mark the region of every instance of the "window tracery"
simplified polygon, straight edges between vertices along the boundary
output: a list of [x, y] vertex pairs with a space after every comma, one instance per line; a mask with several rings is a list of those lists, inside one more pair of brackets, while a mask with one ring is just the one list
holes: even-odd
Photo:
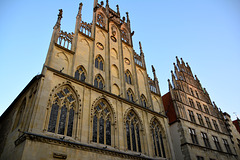
[[111, 145], [111, 129], [112, 115], [110, 107], [104, 100], [100, 100], [98, 104], [94, 107], [93, 125], [93, 133], [92, 137], [93, 141], [94, 142], [107, 145]]
[[163, 137], [161, 129], [159, 122], [155, 119], [154, 119], [151, 124], [152, 137], [153, 141], [154, 152], [155, 156], [163, 157], [166, 158], [165, 150], [164, 145]]
[[51, 105], [51, 109], [49, 121], [48, 126], [48, 132], [56, 133], [59, 134], [63, 135], [72, 136], [74, 119], [74, 114], [76, 110], [76, 99], [74, 95], [69, 87], [65, 86], [66, 87], [61, 87], [55, 95], [54, 94], [53, 100], [53, 104]]
[[95, 67], [101, 70], [103, 70], [103, 67], [104, 63], [102, 57], [98, 55], [95, 60]]
[[125, 73], [125, 80], [128, 84], [132, 84], [132, 78], [131, 74], [129, 70], [128, 69]]
[[95, 78], [94, 82], [94, 86], [100, 89], [103, 89], [104, 87], [104, 83], [103, 78], [99, 75], [98, 74]]
[[105, 18], [104, 17], [101, 13], [97, 15], [97, 23], [99, 26], [104, 28], [105, 26]]
[[139, 119], [137, 115], [131, 110], [126, 117], [126, 133], [127, 145], [127, 149], [132, 151], [141, 152], [142, 152], [141, 145], [141, 134], [140, 130], [141, 128]]
[[142, 94], [140, 98], [141, 105], [146, 108], [147, 106], [147, 101], [144, 95]]
[[86, 78], [86, 74], [85, 70], [83, 66], [81, 66], [76, 70], [75, 74], [75, 78], [81, 81], [84, 81], [85, 83]]
[[132, 90], [129, 88], [127, 91], [127, 100], [132, 101], [130, 102], [134, 102], [134, 96]]
[[129, 39], [127, 31], [124, 29], [120, 31], [122, 32], [121, 33], [122, 41], [123, 41], [127, 43], [129, 43]]

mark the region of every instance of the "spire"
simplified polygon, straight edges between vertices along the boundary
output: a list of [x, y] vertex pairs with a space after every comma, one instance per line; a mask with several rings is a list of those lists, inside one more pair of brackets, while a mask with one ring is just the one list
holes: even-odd
[[174, 67], [175, 74], [176, 73], [178, 72], [178, 69], [175, 63], [173, 63]]
[[180, 60], [181, 58], [181, 62], [185, 67], [185, 63], [181, 57]]
[[94, 13], [97, 9], [98, 0], [94, 0], [93, 9]]
[[140, 55], [143, 54], [144, 54], [142, 48], [141, 41], [139, 41], [140, 54]]
[[110, 1], [106, 0], [106, 6], [109, 6], [109, 2]]
[[175, 75], [174, 75], [172, 70], [171, 69], [171, 74], [173, 79], [176, 80]]
[[54, 27], [54, 29], [60, 28], [62, 16], [63, 10], [61, 9], [59, 9], [59, 12], [57, 21]]
[[200, 83], [200, 82], [198, 78], [196, 74], [195, 77], [196, 81]]
[[152, 65], [151, 64], [153, 74], [154, 76], [154, 80], [157, 79], [154, 66]]
[[172, 86], [170, 80], [171, 79], [168, 79], [169, 90], [172, 90]]

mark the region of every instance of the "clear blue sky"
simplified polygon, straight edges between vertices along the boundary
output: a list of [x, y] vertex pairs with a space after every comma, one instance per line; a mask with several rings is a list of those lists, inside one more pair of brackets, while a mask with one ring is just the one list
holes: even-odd
[[[170, 72], [173, 68], [173, 62], [175, 62], [175, 56], [181, 57], [191, 66], [193, 73], [197, 75], [203, 85], [208, 91], [212, 100], [216, 102], [217, 106], [231, 115], [232, 119], [236, 118], [233, 112], [236, 112], [240, 116], [239, 94], [240, 88], [239, 82], [240, 74], [240, 0], [235, 0], [151, 0], [147, 1], [143, 0], [109, 0], [110, 7], [116, 11], [116, 4], [119, 4], [121, 16], [125, 16], [125, 12], [129, 12], [131, 23], [131, 29], [136, 32], [133, 37], [134, 45], [134, 49], [139, 53], [138, 41], [141, 41], [148, 69], [148, 73], [152, 78], [151, 67], [152, 63], [155, 66], [160, 85], [162, 95], [168, 92], [168, 88], [167, 79], [170, 78]], [[0, 71], [0, 86], [1, 90], [0, 97], [0, 115], [6, 109], [27, 84], [35, 75], [40, 73], [46, 56], [54, 25], [57, 19], [58, 9], [63, 8], [62, 30], [69, 32], [74, 32], [75, 20], [79, 3], [83, 2], [83, 10], [82, 15], [84, 21], [91, 22], [92, 18], [92, 14], [93, 0], [74, 1], [58, 0], [43, 0], [39, 1], [25, 0], [1, 0], [0, 5], [0, 52], [1, 56]]]

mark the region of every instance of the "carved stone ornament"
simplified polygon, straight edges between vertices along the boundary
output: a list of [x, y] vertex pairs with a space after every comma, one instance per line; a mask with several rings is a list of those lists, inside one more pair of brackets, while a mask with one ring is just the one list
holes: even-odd
[[64, 154], [54, 153], [53, 154], [53, 158], [62, 159], [66, 159], [67, 157], [68, 156]]
[[125, 63], [128, 65], [130, 65], [130, 60], [126, 58], [124, 58]]
[[117, 42], [117, 39], [113, 36], [111, 36], [111, 38], [113, 42]]
[[102, 45], [100, 42], [96, 42], [98, 43], [96, 44], [99, 49], [102, 50], [104, 49], [103, 43]]

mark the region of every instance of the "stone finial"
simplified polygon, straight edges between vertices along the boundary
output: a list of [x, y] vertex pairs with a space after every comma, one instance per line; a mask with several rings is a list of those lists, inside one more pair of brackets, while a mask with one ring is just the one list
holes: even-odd
[[117, 9], [117, 14], [120, 14], [119, 9], [119, 5], [116, 5]]
[[153, 65], [151, 65], [152, 69], [152, 72], [155, 73], [155, 69]]
[[102, 7], [104, 4], [104, 2], [102, 1], [100, 3]]
[[141, 42], [140, 40], [139, 43], [140, 53], [143, 53]]
[[79, 5], [78, 14], [76, 14], [80, 17], [81, 17], [81, 13], [83, 4], [81, 3], [79, 3]]
[[129, 17], [129, 13], [127, 12], [126, 11], [127, 22], [130, 22]]
[[61, 9], [59, 9], [59, 12], [57, 21], [54, 27], [58, 27], [56, 28], [60, 27], [61, 23], [62, 16], [63, 10]]
[[110, 1], [106, 0], [106, 6], [109, 6], [109, 2]]
[[125, 22], [125, 17], [122, 18], [123, 22]]

